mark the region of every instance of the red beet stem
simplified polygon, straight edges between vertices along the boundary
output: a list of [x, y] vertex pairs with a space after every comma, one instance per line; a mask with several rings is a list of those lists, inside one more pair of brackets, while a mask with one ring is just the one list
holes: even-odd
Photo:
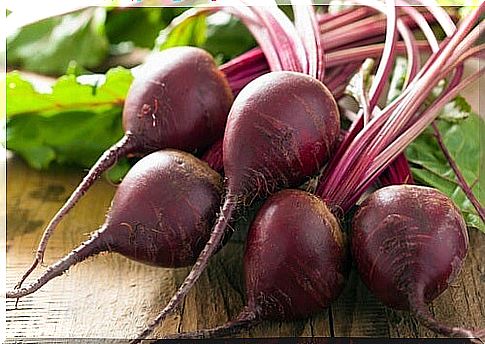
[[374, 14], [375, 10], [369, 7], [360, 7], [341, 11], [331, 17], [327, 19], [320, 17], [319, 20], [321, 33], [325, 33], [334, 29], [343, 28], [347, 25], [354, 23], [366, 17], [370, 14]]
[[409, 296], [410, 310], [422, 324], [434, 332], [447, 337], [468, 338], [479, 338], [479, 333], [483, 332], [483, 330], [476, 331], [459, 327], [450, 327], [439, 322], [432, 314], [429, 310], [424, 301], [424, 296], [422, 288], [417, 288], [416, 291]]
[[235, 197], [229, 193], [223, 206], [219, 217], [212, 233], [205, 247], [201, 253], [189, 274], [176, 293], [175, 293], [166, 306], [152, 322], [138, 335], [136, 340], [132, 343], [136, 343], [150, 335], [157, 326], [170, 314], [174, 311], [176, 307], [180, 304], [206, 268], [209, 262], [209, 260], [216, 252], [223, 240], [226, 228], [230, 226], [229, 220], [234, 218], [234, 216], [238, 208], [239, 203]]
[[379, 178], [381, 185], [386, 186], [390, 185], [407, 184], [414, 184], [414, 179], [413, 179], [409, 164], [405, 155], [401, 153], [389, 166]]
[[223, 160], [223, 150], [222, 152], [223, 144], [223, 139], [220, 139], [213, 144], [204, 154], [201, 158], [201, 160], [206, 162], [213, 170], [222, 175], [224, 171]]
[[54, 216], [45, 229], [37, 250], [35, 259], [29, 268], [17, 284], [15, 288], [19, 289], [25, 280], [37, 266], [40, 262], [42, 264], [44, 255], [48, 241], [55, 229], [62, 219], [75, 205], [87, 191], [101, 175], [105, 171], [114, 166], [120, 157], [130, 154], [138, 149], [138, 143], [135, 137], [127, 133], [116, 143], [103, 153], [103, 154], [98, 160], [62, 207]]
[[20, 298], [35, 292], [52, 279], [61, 275], [74, 265], [90, 257], [107, 250], [107, 247], [104, 241], [99, 239], [102, 229], [94, 233], [91, 237], [69, 253], [65, 257], [49, 267], [35, 282], [26, 287], [9, 291], [6, 292], [6, 298]]
[[247, 308], [239, 314], [235, 319], [230, 321], [223, 325], [210, 329], [197, 330], [192, 332], [180, 333], [163, 337], [165, 339], [191, 339], [214, 338], [226, 337], [228, 336], [237, 334], [254, 326], [260, 322], [259, 318], [254, 310]]

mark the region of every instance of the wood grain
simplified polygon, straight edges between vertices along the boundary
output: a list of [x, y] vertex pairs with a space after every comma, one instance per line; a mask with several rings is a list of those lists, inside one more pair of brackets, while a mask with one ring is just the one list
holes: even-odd
[[[7, 300], [7, 337], [132, 338], [165, 304], [189, 271], [188, 268], [174, 270], [151, 267], [136, 263], [116, 254], [102, 254], [72, 268], [67, 274], [52, 281], [36, 293], [21, 299], [16, 310], [14, 300]], [[18, 158], [10, 158], [7, 164], [7, 287], [11, 288], [31, 261], [44, 226], [57, 210], [82, 178], [83, 173], [63, 170], [39, 173], [28, 168]], [[266, 322], [240, 335], [244, 337], [329, 336], [398, 337], [433, 337], [434, 335], [416, 323], [415, 319], [404, 313], [391, 311], [378, 302], [366, 289], [353, 270], [344, 294], [330, 309], [310, 319], [288, 323]], [[186, 299], [182, 307], [156, 331], [156, 336], [218, 325], [237, 315], [244, 303], [242, 264], [245, 231], [243, 227], [212, 261], [209, 268]], [[464, 270], [454, 285], [432, 304], [432, 309], [438, 318], [450, 324], [485, 327], [485, 306], [483, 302], [485, 296], [484, 235], [471, 230], [471, 249]], [[88, 234], [100, 225], [109, 206], [115, 187], [101, 179], [90, 191], [63, 222], [50, 241], [44, 262], [52, 263], [87, 238]]]

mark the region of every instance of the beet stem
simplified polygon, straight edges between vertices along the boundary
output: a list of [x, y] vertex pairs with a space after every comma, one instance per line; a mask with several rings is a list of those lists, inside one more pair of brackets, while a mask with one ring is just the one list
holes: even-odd
[[61, 275], [71, 267], [80, 262], [107, 249], [105, 246], [104, 242], [99, 239], [100, 231], [96, 231], [91, 237], [76, 248], [63, 258], [50, 266], [35, 282], [24, 288], [11, 290], [6, 292], [6, 298], [20, 298], [35, 292], [52, 279]]
[[427, 306], [424, 302], [424, 297], [423, 293], [422, 288], [418, 288], [417, 292], [411, 294], [409, 298], [410, 306], [411, 311], [420, 322], [422, 324], [434, 332], [441, 335], [448, 337], [464, 338], [468, 338], [472, 339], [474, 338], [478, 338], [477, 332], [476, 334], [474, 330], [457, 327], [450, 327], [439, 322], [432, 314], [429, 310]]
[[131, 135], [125, 135], [122, 139], [105, 151], [81, 182], [61, 208], [54, 216], [45, 229], [41, 240], [37, 249], [35, 259], [29, 268], [22, 277], [15, 287], [15, 289], [19, 289], [28, 276], [32, 273], [39, 263], [42, 264], [44, 255], [48, 241], [55, 229], [62, 219], [75, 205], [81, 198], [100, 176], [102, 173], [114, 165], [121, 156], [124, 156], [137, 150], [138, 143], [135, 137]]
[[217, 250], [222, 243], [226, 228], [230, 225], [228, 221], [232, 219], [238, 204], [234, 199], [228, 197], [224, 204], [220, 215], [208, 241], [189, 274], [166, 306], [152, 322], [141, 332], [133, 343], [137, 343], [151, 334], [156, 327], [170, 314], [171, 314], [182, 301], [201, 275], [209, 263], [209, 260]]
[[260, 322], [257, 315], [254, 311], [249, 309], [245, 309], [235, 319], [230, 321], [225, 324], [211, 329], [207, 329], [197, 330], [192, 332], [188, 332], [169, 335], [162, 338], [164, 339], [191, 339], [214, 338], [226, 337], [228, 336], [237, 334], [254, 326]]

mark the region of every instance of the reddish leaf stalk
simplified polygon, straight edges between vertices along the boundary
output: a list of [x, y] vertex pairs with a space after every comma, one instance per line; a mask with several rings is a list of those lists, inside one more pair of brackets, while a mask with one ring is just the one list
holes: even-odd
[[276, 49], [270, 32], [259, 24], [257, 17], [255, 18], [253, 13], [247, 13], [247, 9], [243, 7], [235, 7], [224, 7], [223, 10], [234, 15], [241, 20], [252, 34], [262, 51], [263, 51], [268, 63], [272, 70], [282, 70], [282, 62], [277, 50]]
[[424, 16], [412, 6], [409, 6], [406, 1], [398, 0], [398, 4], [403, 6], [402, 8], [404, 12], [406, 12], [413, 20], [421, 30], [423, 33], [430, 46], [433, 51], [437, 51], [439, 49], [439, 45], [433, 32], [428, 22]]
[[360, 186], [355, 188], [353, 196], [349, 198], [344, 207], [350, 208], [367, 189], [373, 182], [383, 171], [390, 160], [398, 153], [402, 152], [410, 142], [412, 142], [426, 128], [431, 124], [441, 109], [450, 101], [462, 90], [481, 76], [485, 74], [485, 68], [482, 68], [480, 71], [470, 76], [461, 82], [455, 87], [444, 95], [429, 108], [426, 111], [418, 121], [389, 146], [378, 156], [367, 170], [366, 182], [362, 182]]
[[295, 16], [295, 24], [296, 28], [305, 48], [308, 65], [307, 73], [315, 78], [323, 81], [325, 68], [325, 55], [322, 40], [320, 36], [320, 30], [311, 1], [306, 0], [302, 3], [293, 1], [293, 9]]
[[298, 36], [292, 24], [283, 12], [275, 6], [276, 7], [264, 7], [254, 6], [248, 7], [252, 12], [264, 26], [268, 32], [270, 42], [275, 48], [276, 53], [279, 57], [281, 64], [282, 70], [287, 70], [301, 72], [305, 71], [307, 68], [307, 62], [302, 42]]
[[479, 72], [475, 73], [462, 81], [456, 86], [443, 95], [428, 108], [415, 123], [383, 150], [374, 160], [367, 169], [366, 175], [362, 178], [368, 180], [368, 182], [362, 182], [360, 186], [356, 187], [354, 196], [350, 198], [345, 204], [345, 207], [350, 207], [358, 198], [357, 196], [362, 194], [372, 183], [372, 181], [379, 176], [385, 168], [389, 161], [398, 154], [404, 151], [408, 144], [414, 140], [423, 131], [431, 124], [438, 114], [440, 110], [462, 90], [467, 86], [478, 79], [480, 76], [485, 74], [485, 68], [482, 68]]
[[379, 178], [379, 180], [383, 186], [391, 185], [406, 184], [414, 184], [414, 180], [412, 176], [409, 164], [404, 154], [400, 154], [390, 165]]
[[[261, 51], [252, 50], [250, 55], [245, 54], [221, 66], [220, 70], [225, 73], [233, 89], [236, 94], [248, 83], [259, 76], [269, 71], [269, 67]], [[331, 51], [326, 54], [326, 67], [330, 68], [338, 66], [347, 65], [350, 63], [362, 62], [367, 57], [376, 57], [380, 56], [384, 46], [383, 44], [374, 44], [368, 46], [358, 47], [341, 50], [337, 50]], [[402, 42], [397, 42], [396, 49], [396, 54], [403, 54], [407, 49], [406, 44]], [[421, 52], [430, 51], [426, 42], [416, 42], [417, 49]]]
[[[406, 89], [398, 100], [386, 108], [378, 118], [373, 119], [372, 124], [360, 131], [335, 167], [330, 173], [329, 177], [319, 189], [324, 199], [333, 201], [336, 206], [344, 208], [348, 207], [347, 199], [355, 198], [355, 190], [361, 190], [361, 185], [368, 184], [368, 178], [375, 178], [375, 169], [372, 170], [364, 166], [371, 166], [371, 161], [378, 157], [378, 152], [391, 144], [401, 130], [407, 127], [409, 120], [434, 86], [441, 76], [440, 70], [453, 63], [453, 52], [459, 44], [463, 46], [470, 46], [473, 42], [473, 35], [467, 36], [476, 20], [484, 9], [485, 5], [481, 5], [481, 7], [466, 19], [459, 29], [447, 43], [441, 47], [429, 67], [424, 74], [417, 82], [413, 82], [414, 86]], [[396, 155], [396, 149], [393, 155], [387, 156], [387, 160], [378, 160], [382, 164], [388, 165]], [[369, 162], [359, 158], [362, 154], [363, 147], [366, 147], [366, 158]], [[407, 144], [412, 140], [406, 139]], [[417, 128], [416, 123], [412, 125]]]
[[436, 19], [448, 37], [452, 36], [455, 31], [456, 31], [456, 27], [453, 21], [445, 10], [434, 1], [432, 0], [433, 4], [429, 5], [429, 2], [417, 0], [419, 4], [420, 3], [427, 8], [427, 9]]
[[333, 92], [333, 90], [337, 89], [340, 85], [346, 86], [348, 82], [351, 78], [359, 69], [362, 61], [360, 62], [355, 63], [350, 63], [344, 66], [343, 67], [340, 71], [340, 73], [336, 75], [333, 79], [329, 79], [326, 83], [327, 87]]
[[376, 11], [368, 7], [361, 7], [356, 9], [355, 8], [347, 9], [336, 14], [329, 18], [319, 18], [320, 28], [321, 32], [325, 34], [327, 32], [338, 28], [345, 27], [349, 24], [353, 23], [368, 16], [370, 14], [374, 14]]
[[400, 29], [400, 33], [402, 37], [405, 41], [406, 50], [406, 54], [408, 59], [406, 76], [404, 84], [402, 89], [405, 89], [408, 83], [413, 80], [418, 73], [421, 64], [420, 61], [420, 54], [419, 49], [416, 43], [414, 36], [408, 27], [399, 20], [397, 24]]
[[378, 101], [380, 95], [389, 76], [392, 69], [392, 63], [395, 52], [395, 48], [397, 40], [397, 13], [394, 0], [390, 0], [386, 1], [386, 8], [381, 8], [381, 3], [368, 0], [365, 1], [371, 4], [369, 5], [372, 7], [387, 14], [386, 29], [386, 35], [384, 48], [375, 77], [375, 81], [373, 83], [369, 92], [369, 110], [371, 114]]

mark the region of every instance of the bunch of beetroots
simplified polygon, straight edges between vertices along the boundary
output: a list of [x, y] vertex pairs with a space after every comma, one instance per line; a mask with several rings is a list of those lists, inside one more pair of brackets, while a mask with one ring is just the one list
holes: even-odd
[[[190, 152], [201, 151], [222, 135], [227, 115], [232, 102], [232, 96], [226, 79], [221, 72], [226, 75], [234, 92], [239, 92], [242, 87], [259, 75], [268, 71], [267, 63], [261, 50], [256, 49], [225, 65], [218, 71], [211, 56], [200, 49], [189, 47], [171, 48], [155, 55], [140, 68], [139, 75], [135, 80], [128, 94], [123, 113], [123, 123], [126, 135], [102, 155], [70, 197], [49, 223], [39, 244], [35, 259], [30, 267], [17, 285], [19, 289], [23, 282], [43, 259], [48, 240], [62, 219], [88, 190], [102, 172], [114, 165], [121, 155], [145, 154], [162, 148], [175, 148]], [[219, 139], [202, 158], [219, 173], [223, 171], [222, 154], [222, 139]], [[346, 63], [347, 59], [353, 61], [362, 54], [349, 48], [334, 59], [330, 58], [328, 62]], [[348, 21], [347, 16], [357, 20], [372, 12], [364, 8], [356, 15], [349, 13], [330, 17], [334, 21]], [[367, 53], [374, 54], [382, 50], [379, 46], [371, 46]], [[376, 30], [368, 32], [370, 36], [380, 34], [381, 30], [376, 26]], [[340, 82], [351, 76], [347, 71], [346, 78], [339, 78]], [[340, 88], [345, 83], [341, 82], [336, 86]], [[331, 23], [327, 20], [324, 25]]]
[[[385, 8], [378, 1], [373, 5], [381, 12], [389, 11], [386, 44], [369, 97], [364, 94], [361, 101], [363, 110], [333, 159], [329, 164], [317, 192], [334, 211], [341, 209], [345, 212], [399, 155], [407, 145], [435, 119], [439, 109], [462, 89], [484, 72], [483, 69], [460, 83], [460, 64], [472, 53], [466, 53], [478, 36], [479, 26], [473, 29], [474, 24], [485, 10], [485, 4], [481, 6], [461, 23], [460, 28], [451, 27], [449, 42], [437, 49], [421, 70], [416, 62], [416, 47], [402, 23], [398, 21], [394, 5], [390, 0]], [[280, 188], [279, 182], [284, 181], [292, 170], [282, 172], [273, 161], [263, 164], [267, 158], [262, 150], [259, 157], [253, 157], [251, 149], [258, 150], [266, 145], [254, 139], [255, 131], [244, 128], [249, 142], [256, 143], [255, 148], [238, 147], [242, 153], [234, 151], [238, 144], [230, 135], [238, 131], [232, 129], [230, 116], [223, 143], [223, 163], [227, 178], [225, 202], [219, 219], [204, 250], [183, 284], [159, 315], [140, 335], [137, 339], [145, 338], [180, 303], [207, 265], [207, 261], [222, 241], [224, 230], [228, 226], [240, 207], [257, 197], [263, 197]], [[442, 325], [426, 311], [425, 304], [441, 293], [449, 284], [423, 282], [429, 278], [444, 279], [450, 283], [461, 268], [467, 246], [449, 245], [450, 253], [441, 260], [426, 256], [427, 250], [422, 250], [421, 258], [435, 265], [443, 264], [441, 275], [429, 276], [424, 273], [418, 277], [414, 271], [427, 268], [403, 262], [394, 271], [396, 276], [387, 276], [394, 281], [400, 281], [400, 272], [409, 277], [403, 282], [396, 282], [399, 286], [408, 285], [402, 293], [424, 284], [428, 289], [427, 294], [414, 294], [406, 298], [407, 308], [412, 311], [423, 324], [440, 334], [473, 338], [484, 334], [481, 330], [472, 330]], [[252, 247], [252, 233], [260, 233], [253, 227], [249, 234], [245, 259], [248, 305], [236, 320], [215, 329], [178, 335], [174, 338], [222, 335], [235, 332], [265, 318], [292, 319], [298, 316], [298, 312], [291, 314], [285, 311], [285, 301], [278, 297], [278, 291], [286, 289], [275, 281], [276, 288], [265, 294], [265, 271], [271, 263], [262, 261], [255, 269], [264, 271], [259, 274], [247, 267], [253, 250], [273, 250], [272, 241], [268, 240], [265, 248]], [[395, 51], [396, 27], [405, 38], [412, 67], [409, 71], [409, 87], [377, 117], [373, 111], [390, 71], [392, 56]], [[280, 61], [283, 69], [301, 70], [305, 73], [314, 73], [312, 78], [323, 78], [317, 71], [320, 59], [310, 68], [299, 60], [298, 43], [292, 41], [294, 50], [290, 48], [286, 52], [271, 51], [270, 47], [262, 47], [266, 55], [277, 61], [270, 60], [278, 70]], [[254, 82], [240, 93], [244, 94], [245, 106], [238, 105], [239, 96], [232, 109], [257, 109], [256, 105], [284, 112], [277, 102], [271, 102], [282, 97], [267, 95], [263, 89], [248, 96], [249, 87], [258, 84]], [[429, 109], [420, 110], [419, 106], [423, 102], [438, 80], [447, 76], [456, 67], [456, 72], [450, 86]], [[447, 233], [454, 224], [454, 219], [450, 216], [440, 227], [438, 242], [457, 240], [467, 242], [463, 225], [457, 233]], [[267, 36], [277, 33], [284, 35], [286, 30], [281, 29], [278, 11], [274, 9], [273, 17], [271, 11], [253, 10], [256, 15], [273, 23]], [[409, 248], [417, 244], [408, 238], [400, 241], [393, 253], [396, 259], [409, 256]], [[422, 232], [434, 233], [429, 224], [434, 215], [433, 208], [425, 208], [421, 218], [431, 219], [420, 227]], [[288, 297], [288, 302], [297, 310], [299, 302], [306, 304], [312, 300], [310, 295], [301, 290], [302, 299]], [[318, 51], [318, 44], [312, 47], [312, 40], [305, 36], [306, 55], [311, 56], [310, 51]], [[276, 145], [277, 160], [287, 156], [293, 157], [293, 148], [286, 152], [278, 152], [279, 140]], [[268, 133], [268, 137], [284, 137], [285, 131], [268, 131], [266, 127], [261, 130]], [[296, 212], [298, 202], [288, 201], [285, 209], [287, 213]], [[455, 209], [449, 210], [451, 201], [445, 202], [441, 199], [443, 212], [453, 214]], [[263, 294], [265, 299], [275, 301], [267, 303], [254, 301], [254, 294]], [[330, 278], [325, 282], [338, 289], [338, 283]], [[294, 5], [296, 21], [298, 25], [298, 15], [303, 11]], [[309, 275], [300, 270], [300, 280], [306, 281]], [[398, 207], [403, 205], [397, 196], [392, 202]], [[261, 277], [261, 285], [254, 281], [253, 273]], [[311, 34], [312, 29], [300, 28], [300, 32]], [[431, 197], [419, 189], [423, 200]], [[304, 228], [310, 227], [303, 219], [299, 224]], [[304, 245], [296, 237], [293, 246]], [[394, 236], [390, 230], [383, 233], [388, 238]], [[290, 272], [284, 269], [282, 273], [288, 280]], [[294, 229], [289, 226], [285, 235], [290, 235]], [[292, 256], [293, 245], [288, 251], [288, 255]], [[440, 20], [450, 27], [441, 15]], [[272, 220], [280, 224], [276, 215]], [[297, 264], [289, 264], [292, 271]], [[260, 111], [263, 119], [267, 112]], [[402, 186], [404, 193], [411, 191]], [[433, 50], [438, 44], [430, 44]], [[287, 99], [294, 94], [288, 92]], [[290, 199], [295, 196], [284, 194]], [[361, 269], [363, 275], [369, 272]], [[330, 271], [334, 266], [326, 266]], [[413, 277], [417, 280], [410, 284]], [[251, 170], [245, 170], [247, 164]], [[303, 111], [304, 117], [309, 112]]]
[[[254, 199], [267, 196], [277, 190], [302, 184], [307, 177], [317, 173], [328, 157], [339, 130], [339, 117], [336, 103], [328, 89], [319, 81], [305, 74], [292, 72], [272, 72], [254, 80], [238, 95], [229, 114], [223, 144], [226, 187], [224, 204], [214, 233], [220, 234], [215, 245], [209, 245], [208, 258], [219, 248], [229, 219], [233, 218], [233, 213], [248, 205]], [[39, 279], [28, 286], [7, 292], [7, 297], [16, 298], [32, 293], [53, 278], [60, 275], [74, 264], [102, 251], [113, 251], [142, 262], [165, 267], [178, 267], [193, 264], [207, 240], [221, 202], [222, 188], [221, 178], [208, 165], [189, 154], [176, 151], [162, 150], [148, 155], [137, 163], [119, 185], [105, 223], [90, 239], [74, 250], [63, 259], [49, 267]], [[249, 138], [253, 144], [247, 144], [244, 138]], [[337, 226], [336, 220], [331, 224]]]
[[228, 112], [233, 100], [232, 92], [224, 75], [218, 69], [211, 55], [201, 49], [192, 47], [177, 47], [156, 54], [139, 68], [139, 74], [130, 87], [123, 109], [123, 124], [125, 135], [101, 156], [69, 198], [48, 224], [38, 247], [35, 259], [18, 284], [17, 289], [43, 259], [48, 240], [64, 216], [68, 213], [102, 173], [114, 165], [120, 157], [136, 154], [146, 154], [160, 149], [171, 148], [191, 152], [207, 148], [223, 135]]
[[[221, 202], [222, 180], [208, 165], [187, 153], [165, 150], [151, 153], [135, 164], [119, 186], [104, 224], [92, 237], [55, 264], [51, 265], [35, 282], [27, 286], [7, 292], [8, 298], [19, 298], [36, 291], [51, 279], [59, 276], [73, 265], [102, 251], [117, 252], [141, 262], [164, 267], [180, 267], [192, 264], [208, 241], [207, 259], [218, 250], [230, 219], [257, 198], [265, 197], [280, 189], [299, 186], [310, 176], [316, 174], [328, 158], [339, 132], [340, 123], [337, 105], [330, 91], [319, 81], [305, 74], [293, 72], [271, 72], [253, 81], [238, 94], [229, 114], [223, 141], [223, 156], [226, 179], [223, 207], [211, 239], [218, 235], [213, 246], [208, 239]], [[283, 265], [274, 265], [258, 276], [255, 268], [263, 261], [270, 261], [264, 256], [268, 251], [262, 241], [269, 231], [284, 230], [285, 222], [297, 224], [310, 215], [312, 227], [301, 231], [301, 246], [290, 253], [289, 247], [295, 233], [288, 235], [280, 234], [281, 242], [275, 244], [282, 256], [286, 254], [288, 263], [300, 255], [299, 265], [305, 265], [306, 257], [320, 266], [313, 276], [304, 277], [307, 284], [314, 280], [315, 286], [304, 295], [305, 283], [298, 288], [290, 287], [291, 297], [299, 297], [305, 304], [292, 310], [293, 301], [285, 299], [282, 289], [273, 289], [281, 295], [275, 298], [271, 289], [263, 289], [248, 300], [255, 318], [289, 319], [305, 316], [328, 306], [339, 294], [344, 284], [347, 264], [346, 247], [337, 221], [324, 205], [319, 209], [317, 197], [301, 192], [294, 195], [302, 198], [300, 212], [281, 221], [279, 226], [273, 227], [262, 218], [259, 233], [248, 247], [254, 247], [251, 260], [245, 267], [255, 275], [254, 284], [271, 286]], [[283, 274], [279, 280], [281, 288], [288, 284], [286, 278]], [[331, 280], [326, 282], [324, 270], [332, 271]], [[315, 239], [321, 244], [312, 250], [308, 247]], [[308, 197], [314, 202], [307, 207]], [[296, 264], [293, 271], [301, 270]], [[276, 203], [275, 208], [285, 209]], [[328, 246], [330, 251], [319, 249]]]
[[[125, 135], [121, 141], [103, 155], [46, 229], [34, 262], [15, 290], [6, 292], [8, 298], [18, 298], [31, 293], [78, 262], [103, 251], [117, 252], [137, 261], [163, 267], [194, 266], [178, 291], [153, 322], [136, 339], [146, 338], [154, 329], [182, 300], [203, 272], [211, 257], [221, 248], [223, 240], [237, 217], [255, 200], [268, 198], [257, 214], [249, 230], [244, 258], [247, 303], [237, 318], [217, 328], [175, 335], [174, 339], [223, 336], [246, 329], [266, 319], [287, 320], [307, 317], [329, 306], [342, 292], [350, 263], [346, 240], [334, 210], [339, 208], [345, 210], [378, 175], [403, 151], [397, 149], [380, 165], [364, 164], [354, 153], [365, 147], [372, 147], [377, 158], [385, 151], [377, 133], [393, 123], [374, 121], [350, 142], [340, 144], [338, 157], [350, 155], [354, 160], [344, 167], [351, 173], [357, 173], [361, 164], [368, 173], [352, 195], [345, 194], [349, 187], [345, 183], [340, 193], [332, 193], [339, 183], [338, 172], [331, 170], [324, 175], [332, 184], [328, 187], [319, 187], [316, 195], [290, 188], [299, 186], [326, 166], [340, 166], [332, 160], [340, 132], [340, 116], [334, 96], [322, 82], [324, 67], [323, 51], [312, 6], [307, 4], [301, 7], [294, 6], [297, 30], [289, 28], [277, 9], [253, 9], [251, 14], [272, 23], [266, 31], [255, 28], [250, 15], [238, 13], [255, 35], [273, 71], [253, 80], [242, 89], [234, 101], [227, 81], [208, 54], [196, 48], [179, 48], [168, 50], [159, 57], [168, 63], [146, 64], [130, 89], [123, 112]], [[484, 334], [480, 331], [445, 326], [433, 318], [425, 306], [445, 290], [461, 269], [468, 247], [468, 238], [464, 221], [459, 211], [445, 195], [430, 188], [401, 185], [382, 188], [366, 199], [357, 212], [352, 223], [351, 252], [363, 281], [384, 303], [393, 308], [410, 310], [425, 325], [442, 335], [474, 338]], [[45, 271], [35, 282], [26, 287], [20, 285], [42, 259], [48, 238], [60, 220], [105, 169], [113, 165], [121, 155], [153, 152], [136, 163], [119, 186], [105, 222], [91, 238]], [[189, 154], [206, 148], [222, 137], [204, 158], [218, 161], [217, 167], [224, 170], [225, 180], [205, 163]], [[413, 94], [411, 90], [380, 119], [392, 118], [392, 110], [406, 111]], [[276, 36], [294, 42], [285, 50], [279, 50], [263, 40]], [[455, 36], [468, 34], [472, 22], [485, 10], [482, 5]], [[423, 69], [421, 81], [441, 74], [432, 74], [437, 58]], [[372, 107], [365, 103], [364, 110], [367, 121], [372, 120]], [[442, 102], [465, 85], [461, 84], [442, 97]], [[388, 70], [389, 61], [381, 61], [382, 70]]]

